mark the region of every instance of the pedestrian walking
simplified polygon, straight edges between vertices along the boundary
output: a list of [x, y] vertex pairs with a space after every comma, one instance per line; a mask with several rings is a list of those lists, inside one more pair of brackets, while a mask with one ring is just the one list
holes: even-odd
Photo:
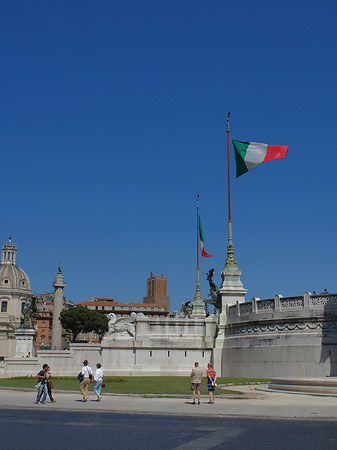
[[212, 368], [212, 364], [210, 363], [208, 363], [207, 376], [207, 387], [209, 394], [209, 402], [210, 404], [214, 404], [214, 399], [216, 383], [216, 371]]
[[47, 390], [49, 398], [51, 403], [55, 403], [56, 401], [53, 397], [52, 391], [53, 387], [53, 384], [51, 380], [52, 376], [50, 367], [48, 364], [47, 375]]
[[97, 396], [97, 397], [96, 401], [100, 401], [102, 397], [101, 396], [101, 390], [103, 381], [104, 373], [101, 367], [101, 364], [99, 363], [98, 362], [96, 366], [97, 368], [94, 375], [94, 379], [95, 383], [94, 387], [94, 391]]
[[41, 404], [45, 404], [46, 403], [47, 389], [47, 374], [48, 364], [44, 364], [41, 371], [37, 374], [38, 380], [39, 382], [40, 380], [40, 385], [38, 389], [37, 395], [35, 403], [36, 404], [40, 403], [40, 399], [42, 395], [42, 399]]
[[81, 375], [83, 376], [83, 379], [80, 383], [80, 391], [82, 395], [82, 398], [83, 402], [86, 402], [88, 398], [88, 387], [93, 375], [93, 372], [91, 368], [88, 364], [88, 360], [84, 360], [83, 363], [83, 367], [81, 371]]
[[191, 379], [191, 384], [192, 396], [193, 400], [192, 404], [196, 404], [196, 393], [197, 391], [198, 403], [200, 406], [200, 396], [201, 380], [203, 371], [202, 370], [199, 366], [199, 362], [195, 362], [194, 367], [192, 370], [190, 375]]

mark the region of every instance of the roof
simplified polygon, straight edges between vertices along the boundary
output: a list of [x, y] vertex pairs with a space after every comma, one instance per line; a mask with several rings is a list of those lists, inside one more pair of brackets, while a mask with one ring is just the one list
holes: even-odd
[[157, 304], [145, 303], [147, 304], [141, 303], [122, 303], [114, 301], [110, 301], [113, 299], [109, 299], [109, 301], [105, 301], [105, 299], [101, 299], [97, 300], [89, 300], [81, 302], [74, 304], [76, 306], [106, 306], [113, 307], [111, 306], [126, 307], [141, 307], [139, 306], [148, 307], [158, 307], [158, 305]]

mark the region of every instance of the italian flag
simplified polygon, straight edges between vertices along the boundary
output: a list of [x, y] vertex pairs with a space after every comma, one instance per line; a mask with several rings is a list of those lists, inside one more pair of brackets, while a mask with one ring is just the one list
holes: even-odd
[[199, 217], [199, 229], [200, 247], [202, 256], [206, 257], [210, 257], [213, 256], [209, 254], [205, 251], [204, 247], [204, 243], [202, 227], [201, 222], [200, 215]]
[[260, 143], [232, 140], [233, 145], [234, 147], [236, 163], [236, 177], [238, 177], [262, 163], [268, 161], [280, 159], [285, 157], [287, 153], [289, 146], [277, 146]]

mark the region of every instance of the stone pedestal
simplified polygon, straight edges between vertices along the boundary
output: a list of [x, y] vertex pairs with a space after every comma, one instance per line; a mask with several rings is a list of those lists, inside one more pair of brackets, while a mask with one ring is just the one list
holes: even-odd
[[206, 316], [206, 310], [205, 303], [202, 298], [200, 290], [199, 273], [199, 268], [197, 271], [197, 276], [196, 291], [193, 302], [192, 303], [192, 312], [190, 316], [192, 318], [205, 318]]
[[35, 356], [35, 345], [36, 329], [17, 329], [15, 332], [16, 346], [16, 350], [15, 357], [26, 357], [30, 352], [31, 357]]
[[225, 324], [225, 317], [227, 314], [227, 305], [232, 305], [238, 302], [240, 303], [245, 302], [245, 296], [248, 291], [244, 288], [240, 278], [242, 272], [236, 267], [225, 267], [222, 273], [223, 278], [223, 282], [219, 291], [218, 292], [221, 298], [221, 303], [222, 307], [221, 309], [220, 324]]

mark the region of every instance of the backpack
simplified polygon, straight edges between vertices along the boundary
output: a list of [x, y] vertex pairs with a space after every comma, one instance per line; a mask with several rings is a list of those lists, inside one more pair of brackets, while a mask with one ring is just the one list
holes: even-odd
[[84, 375], [83, 377], [82, 372], [80, 372], [77, 377], [80, 383], [81, 382], [82, 382], [84, 378]]

